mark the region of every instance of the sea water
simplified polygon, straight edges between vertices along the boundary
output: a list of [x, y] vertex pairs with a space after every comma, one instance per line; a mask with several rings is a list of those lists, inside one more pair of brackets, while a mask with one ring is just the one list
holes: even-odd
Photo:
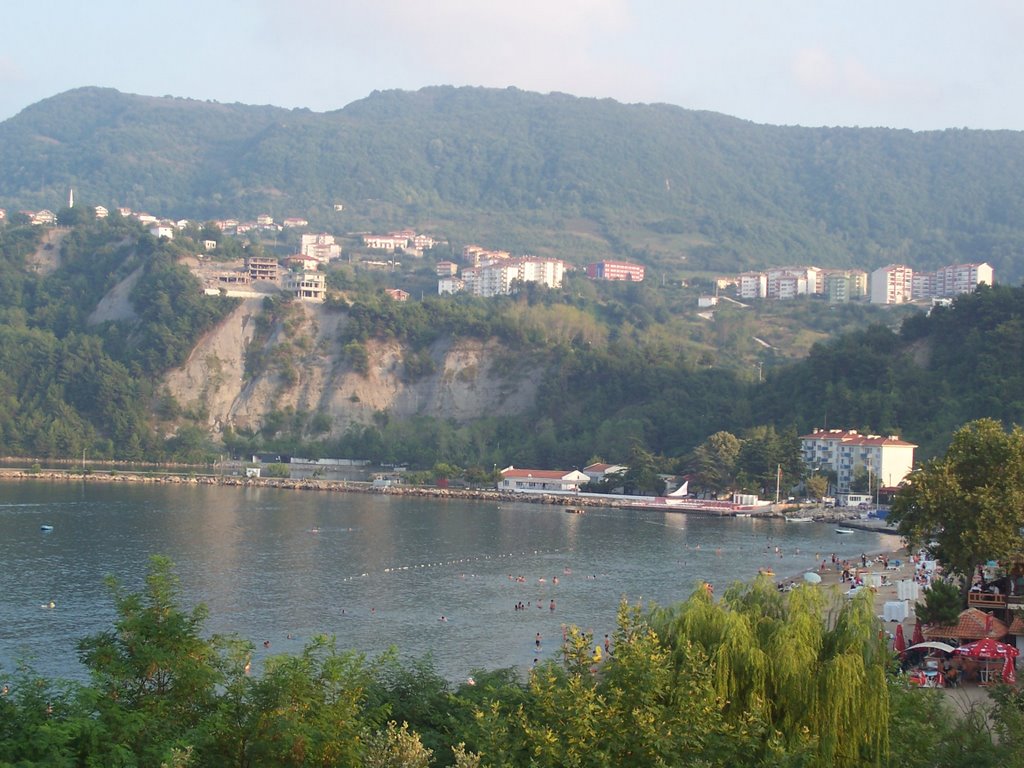
[[112, 574], [129, 590], [141, 590], [150, 555], [165, 555], [175, 563], [185, 608], [203, 601], [210, 610], [204, 633], [234, 633], [255, 645], [255, 661], [275, 652], [298, 653], [314, 634], [334, 635], [340, 647], [374, 656], [393, 646], [405, 657], [430, 655], [438, 672], [451, 680], [464, 679], [475, 670], [528, 666], [557, 655], [564, 625], [592, 631], [598, 642], [613, 631], [620, 600], [667, 605], [684, 599], [705, 580], [719, 591], [732, 581], [752, 579], [760, 568], [771, 568], [781, 577], [816, 569], [822, 558], [847, 558], [896, 546], [893, 536], [860, 531], [840, 537], [831, 525], [751, 518], [718, 518], [670, 512], [589, 508], [586, 514], [567, 514], [563, 508], [537, 504], [430, 499], [372, 494], [208, 486], [119, 483], [19, 481], [0, 484], [0, 677], [9, 676], [20, 659], [48, 677], [80, 679], [86, 674], [75, 653], [78, 639], [112, 628], [116, 615], [105, 577]]

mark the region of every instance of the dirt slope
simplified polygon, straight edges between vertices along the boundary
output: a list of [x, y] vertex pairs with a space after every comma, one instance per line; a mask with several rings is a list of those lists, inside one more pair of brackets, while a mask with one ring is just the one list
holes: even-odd
[[[167, 388], [183, 407], [208, 414], [208, 423], [215, 434], [230, 424], [233, 428], [259, 429], [269, 411], [291, 409], [329, 415], [332, 435], [339, 435], [350, 425], [371, 423], [374, 413], [383, 410], [400, 419], [419, 414], [465, 421], [479, 416], [518, 413], [528, 408], [535, 398], [542, 371], [538, 366], [525, 366], [509, 376], [496, 374], [491, 364], [502, 351], [497, 343], [466, 340], [437, 342], [431, 350], [436, 372], [411, 383], [405, 380], [404, 351], [396, 341], [367, 343], [368, 369], [365, 375], [351, 369], [337, 336], [347, 318], [343, 313], [315, 304], [295, 304], [287, 321], [272, 330], [268, 337], [257, 338], [256, 319], [261, 310], [261, 299], [245, 300], [223, 323], [203, 338], [183, 366], [164, 377]], [[245, 358], [248, 347], [274, 362], [253, 378], [245, 377]]]

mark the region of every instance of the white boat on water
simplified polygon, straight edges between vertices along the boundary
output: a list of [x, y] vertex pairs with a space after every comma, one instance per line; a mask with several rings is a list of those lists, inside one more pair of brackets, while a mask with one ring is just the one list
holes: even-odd
[[813, 518], [809, 516], [786, 516], [785, 519], [788, 522], [799, 523], [812, 522]]
[[838, 534], [851, 534], [855, 532], [854, 529], [842, 527], [837, 527], [834, 531]]

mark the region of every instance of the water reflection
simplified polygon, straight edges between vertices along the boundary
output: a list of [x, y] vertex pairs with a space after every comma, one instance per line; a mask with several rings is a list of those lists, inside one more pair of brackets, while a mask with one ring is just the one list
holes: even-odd
[[[685, 598], [702, 579], [718, 583], [750, 578], [767, 563], [782, 575], [816, 567], [821, 553], [849, 556], [894, 545], [887, 537], [862, 532], [838, 538], [829, 525], [788, 525], [769, 521], [688, 517], [675, 513], [591, 509], [584, 515], [566, 514], [563, 508], [524, 504], [441, 501], [354, 494], [162, 485], [53, 484], [25, 482], [0, 485], [0, 540], [6, 543], [0, 586], [0, 662], [7, 670], [25, 650], [39, 649], [37, 668], [51, 676], [80, 676], [73, 649], [78, 638], [108, 628], [114, 616], [102, 577], [113, 573], [132, 590], [140, 588], [150, 554], [165, 554], [176, 562], [186, 601], [208, 603], [210, 632], [235, 632], [254, 643], [258, 657], [280, 651], [298, 652], [313, 633], [337, 634], [340, 646], [376, 654], [393, 644], [408, 655], [432, 654], [441, 674], [460, 680], [473, 669], [514, 666], [526, 669], [537, 655], [535, 633], [545, 637], [540, 656], [555, 655], [562, 624], [575, 624], [601, 635], [612, 630], [620, 598], [668, 603]], [[54, 524], [54, 532], [41, 535], [42, 522]], [[52, 598], [57, 606], [51, 611], [38, 607]]]

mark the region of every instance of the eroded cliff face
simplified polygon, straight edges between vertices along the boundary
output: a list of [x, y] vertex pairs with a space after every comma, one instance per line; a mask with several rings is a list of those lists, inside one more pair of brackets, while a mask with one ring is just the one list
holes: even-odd
[[[164, 381], [172, 396], [186, 409], [207, 413], [211, 431], [218, 433], [225, 427], [259, 429], [268, 413], [289, 407], [314, 414], [325, 414], [330, 420], [330, 435], [342, 434], [351, 424], [368, 424], [379, 410], [398, 418], [422, 415], [466, 421], [480, 416], [516, 414], [532, 406], [542, 373], [541, 366], [517, 360], [514, 365], [496, 363], [507, 362], [499, 343], [470, 340], [441, 340], [430, 349], [434, 372], [409, 382], [404, 362], [407, 351], [397, 341], [368, 341], [366, 373], [355, 371], [339, 340], [339, 333], [347, 319], [346, 314], [314, 304], [297, 303], [290, 308], [288, 319], [266, 332], [258, 333], [262, 299], [247, 299], [218, 327], [203, 337], [183, 366], [166, 374]], [[246, 376], [246, 354], [258, 355], [264, 362], [254, 376]]]

